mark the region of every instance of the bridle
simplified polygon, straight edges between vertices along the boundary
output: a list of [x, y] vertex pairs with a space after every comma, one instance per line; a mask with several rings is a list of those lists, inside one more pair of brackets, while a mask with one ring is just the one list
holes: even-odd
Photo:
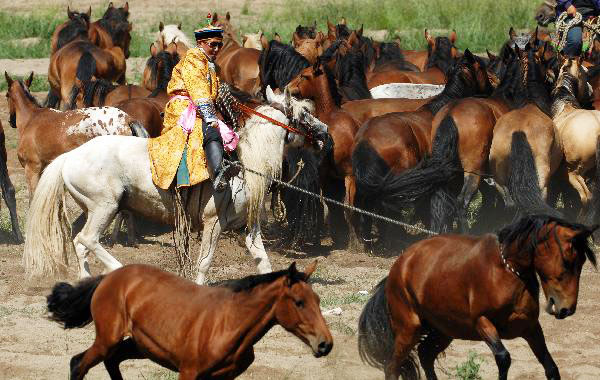
[[[286, 138], [290, 131], [291, 132], [303, 136], [310, 141], [312, 141], [312, 136], [307, 133], [296, 128], [285, 124], [278, 121], [272, 118], [257, 111], [252, 108], [245, 105], [240, 102], [237, 102], [237, 106], [241, 112], [251, 115], [254, 115], [264, 119], [275, 125], [279, 126], [287, 131]], [[277, 109], [281, 111], [278, 107], [272, 107]], [[282, 113], [286, 114], [285, 109]]]

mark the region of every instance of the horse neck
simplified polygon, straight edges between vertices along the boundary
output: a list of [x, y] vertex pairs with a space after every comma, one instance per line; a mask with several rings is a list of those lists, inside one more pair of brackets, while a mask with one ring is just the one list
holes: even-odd
[[334, 111], [339, 110], [339, 108], [336, 104], [330, 89], [329, 86], [327, 75], [324, 73], [318, 76], [316, 81], [314, 81], [315, 85], [313, 88], [313, 92], [312, 96], [315, 102], [315, 109], [320, 118], [321, 115], [330, 113]]
[[241, 46], [236, 40], [229, 36], [228, 36], [224, 38], [224, 44], [222, 49], [220, 52], [221, 54], [229, 50], [236, 50], [241, 48]]
[[35, 111], [41, 108], [36, 104], [29, 99], [27, 97], [23, 91], [20, 87], [17, 96], [12, 97], [14, 102], [16, 111], [16, 123], [19, 136], [22, 134], [25, 124], [26, 126], [34, 115]]

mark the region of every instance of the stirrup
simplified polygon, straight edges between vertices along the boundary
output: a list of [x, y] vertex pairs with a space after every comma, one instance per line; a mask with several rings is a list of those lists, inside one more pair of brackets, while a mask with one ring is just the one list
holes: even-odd
[[221, 192], [225, 190], [229, 185], [228, 180], [229, 182], [228, 170], [232, 165], [227, 163], [223, 161], [220, 169], [213, 181], [213, 187], [216, 192]]

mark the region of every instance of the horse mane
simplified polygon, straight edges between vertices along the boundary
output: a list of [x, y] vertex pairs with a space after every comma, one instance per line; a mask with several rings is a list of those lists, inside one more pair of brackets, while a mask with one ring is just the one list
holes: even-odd
[[218, 286], [228, 288], [234, 293], [238, 293], [243, 291], [248, 292], [259, 285], [271, 283], [284, 276], [291, 276], [292, 282], [306, 281], [306, 277], [305, 273], [296, 271], [291, 271], [288, 269], [278, 271], [264, 274], [252, 275], [239, 279], [226, 280], [216, 285]]
[[272, 40], [267, 48], [261, 52], [259, 59], [260, 78], [264, 90], [268, 84], [273, 88], [278, 88], [282, 90], [291, 80], [298, 76], [301, 71], [310, 65], [307, 59], [299, 53], [291, 46]]
[[453, 47], [452, 43], [448, 37], [435, 37], [435, 44], [436, 48], [432, 52], [432, 47], [428, 43], [428, 57], [426, 65], [426, 69], [437, 67], [446, 75], [452, 66], [454, 60], [451, 55], [451, 51]]
[[323, 65], [323, 71], [326, 76], [328, 87], [335, 104], [338, 107], [340, 107], [342, 103], [342, 96], [339, 91], [334, 74], [326, 65]]
[[328, 62], [332, 59], [333, 59], [343, 41], [341, 40], [336, 40], [327, 48], [319, 58], [320, 62], [324, 63]]
[[234, 105], [236, 103], [260, 105], [261, 104], [260, 100], [232, 85], [222, 80], [219, 85], [218, 94], [215, 103], [217, 109], [226, 120], [227, 122], [231, 123], [236, 130], [240, 128], [240, 121], [244, 119], [246, 115]]
[[315, 39], [316, 37], [316, 30], [315, 26], [304, 26], [298, 25], [295, 30], [295, 32], [297, 36], [303, 39], [307, 38], [311, 39]]
[[[161, 90], [166, 90], [169, 82], [171, 78], [173, 69], [180, 59], [179, 55], [175, 52], [173, 55], [166, 51], [161, 51], [155, 56], [151, 56], [145, 65], [150, 68], [152, 82], [160, 78], [160, 81], [157, 82], [157, 86], [148, 97], [156, 97]], [[164, 62], [161, 69], [159, 74], [159, 62]]]
[[582, 108], [580, 104], [575, 95], [575, 92], [578, 85], [578, 79], [574, 76], [568, 73], [562, 73], [561, 78], [561, 82], [555, 88], [552, 92], [553, 103], [552, 104], [552, 111], [553, 115], [560, 113], [564, 107], [565, 103], [569, 104], [575, 108], [579, 109]]
[[[454, 63], [449, 70], [447, 76], [448, 79], [443, 91], [437, 95], [429, 102], [423, 106], [427, 108], [434, 115], [445, 105], [451, 101], [456, 99], [478, 95], [477, 93], [476, 84], [472, 84], [475, 77], [473, 70], [473, 66], [467, 62], [465, 57], [463, 56]], [[486, 69], [485, 61], [480, 57], [473, 55], [474, 58], [485, 72]], [[472, 78], [469, 78], [464, 71], [465, 67], [472, 73], [473, 73]], [[488, 94], [480, 94], [484, 95]]]
[[538, 236], [545, 225], [556, 222], [556, 226], [560, 226], [581, 232], [572, 239], [573, 248], [580, 254], [584, 254], [587, 259], [595, 266], [597, 265], [596, 255], [593, 250], [589, 247], [588, 238], [595, 228], [591, 228], [582, 224], [567, 221], [561, 218], [547, 215], [527, 215], [516, 222], [501, 229], [497, 234], [499, 242], [505, 246], [511, 245], [516, 242], [518, 250], [525, 249], [531, 252], [535, 250], [538, 244], [548, 240], [555, 227], [547, 231], [546, 235], [540, 238]]
[[379, 47], [380, 49], [380, 54], [376, 61], [376, 65], [393, 62], [400, 62], [404, 63], [405, 61], [404, 56], [398, 44], [394, 42], [382, 42]]
[[87, 13], [74, 13], [74, 18], [69, 20], [64, 28], [59, 31], [57, 41], [57, 50], [79, 37], [87, 39], [89, 24], [90, 21]]
[[351, 31], [346, 24], [339, 24], [335, 26], [336, 34], [337, 39], [346, 39], [351, 35]]
[[102, 78], [94, 80], [84, 81], [82, 83], [83, 97], [84, 107], [90, 107], [94, 106], [94, 99], [97, 95], [98, 99], [98, 103], [97, 106], [103, 106], [107, 95], [117, 87], [111, 82]]
[[339, 91], [343, 94], [346, 100], [350, 100], [367, 99], [372, 98], [371, 94], [367, 86], [365, 68], [365, 55], [360, 49], [351, 49], [344, 55], [339, 55], [336, 64], [336, 70], [335, 75], [338, 82]]
[[23, 90], [24, 93], [26, 98], [40, 108], [42, 107], [38, 101], [30, 92], [21, 79], [19, 79], [17, 80]]

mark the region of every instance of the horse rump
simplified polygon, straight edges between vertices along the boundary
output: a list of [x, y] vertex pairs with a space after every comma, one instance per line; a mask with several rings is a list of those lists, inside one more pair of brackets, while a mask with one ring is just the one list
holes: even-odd
[[52, 291], [47, 297], [47, 308], [49, 313], [49, 319], [63, 325], [64, 329], [80, 328], [85, 326], [92, 322], [91, 307], [91, 300], [96, 289], [104, 277], [103, 275], [85, 279], [81, 281], [74, 286], [65, 282], [59, 282], [53, 287]]
[[542, 196], [542, 192], [539, 186], [539, 179], [532, 149], [528, 141], [525, 133], [521, 131], [517, 131], [512, 134], [510, 158], [510, 171], [508, 175], [508, 188], [517, 208], [517, 217], [521, 216], [537, 214], [543, 214], [558, 217], [562, 217], [560, 213], [545, 202]]
[[[358, 349], [361, 360], [371, 366], [385, 371], [385, 369], [393, 357], [395, 345], [395, 334], [391, 326], [391, 318], [385, 293], [386, 277], [375, 287], [373, 295], [366, 304], [359, 318], [358, 331], [359, 329], [358, 342]], [[419, 378], [419, 372], [415, 355], [412, 351], [400, 366], [401, 377], [406, 378], [415, 379]]]

